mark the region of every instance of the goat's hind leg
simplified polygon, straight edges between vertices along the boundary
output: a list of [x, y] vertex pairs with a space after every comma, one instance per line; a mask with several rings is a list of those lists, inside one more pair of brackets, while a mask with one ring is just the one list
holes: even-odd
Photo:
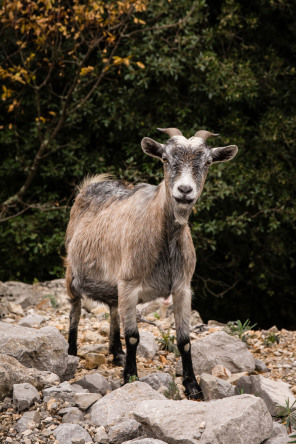
[[118, 287], [118, 296], [120, 315], [123, 324], [126, 346], [126, 360], [124, 370], [124, 384], [130, 382], [130, 378], [137, 378], [137, 374], [136, 353], [139, 342], [139, 333], [136, 321], [136, 307], [138, 300], [138, 291], [131, 282], [126, 282], [122, 281]]
[[120, 323], [118, 311], [118, 306], [110, 306], [110, 325], [109, 346], [109, 350], [110, 354], [113, 354], [113, 361], [114, 365], [120, 366], [124, 367], [125, 363], [125, 355], [122, 348], [120, 337]]
[[77, 354], [77, 334], [79, 322], [81, 314], [81, 295], [74, 289], [72, 275], [69, 278], [69, 271], [67, 270], [66, 282], [67, 292], [69, 296], [69, 300], [71, 304], [70, 317], [70, 322], [68, 340], [69, 345], [68, 354], [76, 356]]

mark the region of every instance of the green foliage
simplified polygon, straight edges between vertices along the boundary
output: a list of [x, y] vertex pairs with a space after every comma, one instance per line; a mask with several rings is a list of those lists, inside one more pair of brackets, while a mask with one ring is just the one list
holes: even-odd
[[280, 342], [280, 334], [278, 333], [274, 333], [270, 332], [267, 337], [264, 338], [264, 344], [267, 346], [271, 346], [275, 344], [279, 344]]
[[[241, 317], [255, 319], [261, 327], [270, 327], [276, 321], [278, 327], [296, 328], [294, 280], [296, 260], [295, 217], [295, 193], [296, 171], [294, 166], [296, 117], [295, 51], [296, 3], [290, 0], [284, 2], [260, 0], [254, 4], [243, 0], [214, 2], [210, 0], [169, 2], [164, 0], [146, 2], [146, 10], [134, 14], [116, 52], [122, 63], [112, 65], [88, 101], [82, 101], [102, 71], [104, 42], [100, 50], [92, 52], [86, 65], [95, 69], [80, 77], [63, 125], [41, 157], [34, 177], [22, 199], [10, 207], [0, 226], [0, 243], [1, 255], [0, 280], [44, 280], [63, 276], [64, 235], [77, 185], [87, 173], [111, 172], [119, 177], [136, 183], [146, 181], [157, 185], [162, 179], [161, 163], [144, 155], [140, 147], [141, 137], [148, 136], [164, 142], [164, 136], [156, 132], [157, 127], [178, 126], [186, 136], [192, 136], [197, 129], [207, 129], [222, 134], [216, 141], [218, 145], [235, 144], [240, 148], [237, 157], [228, 164], [212, 165], [203, 192], [190, 221], [199, 263], [192, 285], [198, 301], [193, 303], [205, 321], [214, 318], [222, 322]], [[39, 90], [39, 102], [32, 82], [5, 84], [14, 91], [14, 96], [2, 89], [3, 98], [0, 113], [0, 201], [5, 202], [19, 190], [29, 176], [39, 145], [39, 138], [51, 133], [65, 103], [63, 96], [69, 89], [69, 81], [75, 79], [75, 70], [96, 33], [92, 27], [84, 27], [76, 47], [73, 31], [68, 39], [60, 36], [56, 46], [48, 45], [42, 55], [29, 35], [24, 52], [26, 57], [36, 53], [28, 68], [31, 74], [37, 75], [36, 84], [47, 74], [54, 48], [59, 48], [52, 80]], [[9, 70], [9, 53], [13, 54], [14, 69], [21, 61], [15, 32], [5, 27], [1, 35], [0, 65]], [[172, 26], [187, 15], [194, 3], [195, 8], [183, 24]], [[134, 18], [141, 18], [148, 26], [135, 23]], [[68, 55], [75, 47], [76, 61]], [[137, 60], [144, 65], [144, 69], [136, 65]], [[73, 63], [62, 62], [70, 57]], [[112, 44], [106, 46], [109, 55]], [[132, 62], [124, 62], [129, 55]]]
[[161, 338], [156, 340], [158, 341], [160, 345], [160, 349], [163, 350], [171, 352], [174, 352], [178, 357], [179, 353], [177, 346], [175, 342], [176, 341], [176, 337], [175, 336], [170, 334], [170, 330], [169, 329], [166, 331], [161, 331]]
[[45, 294], [45, 298], [48, 298], [50, 301], [53, 308], [55, 308], [59, 307], [59, 304], [55, 296], [51, 294], [47, 294], [46, 296]]
[[138, 377], [135, 375], [133, 375], [129, 377], [129, 379], [128, 383], [132, 383], [138, 380]]
[[160, 316], [158, 312], [157, 311], [153, 313], [153, 315], [156, 319], [160, 319]]
[[257, 324], [250, 325], [250, 322], [248, 318], [243, 324], [240, 320], [234, 321], [230, 321], [227, 323], [226, 330], [229, 334], [238, 336], [241, 340], [247, 343], [248, 338], [249, 336], [247, 333], [248, 331], [253, 329]]
[[289, 438], [295, 438], [295, 440], [287, 442], [289, 443], [287, 444], [292, 444], [296, 443], [296, 433], [294, 433], [294, 434], [289, 436]]
[[175, 381], [175, 376], [172, 377], [172, 382], [169, 383], [169, 387], [168, 388], [164, 393], [164, 394], [168, 399], [177, 400], [181, 400], [181, 398], [178, 387]]
[[290, 433], [292, 433], [292, 428], [295, 429], [296, 427], [296, 399], [290, 406], [290, 400], [289, 398], [285, 400], [285, 406], [278, 405], [279, 409], [278, 418], [281, 418], [281, 422], [285, 425], [289, 432]]

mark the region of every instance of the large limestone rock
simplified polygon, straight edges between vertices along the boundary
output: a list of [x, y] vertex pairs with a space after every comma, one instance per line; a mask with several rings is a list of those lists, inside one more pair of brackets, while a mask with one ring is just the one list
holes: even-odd
[[[223, 331], [218, 331], [192, 343], [191, 349], [192, 355], [193, 366], [195, 374], [210, 373], [216, 365], [221, 364], [233, 373], [237, 373], [243, 371], [252, 372], [255, 367], [255, 362], [253, 356], [248, 350], [246, 344], [236, 337], [230, 335]], [[182, 362], [179, 360], [176, 367], [176, 371], [177, 375], [182, 375]]]
[[236, 385], [239, 392], [242, 390], [246, 393], [250, 393], [261, 397], [265, 402], [269, 411], [272, 416], [277, 416], [280, 411], [281, 410], [279, 406], [286, 406], [286, 400], [289, 399], [291, 406], [295, 400], [295, 398], [289, 388], [289, 384], [282, 381], [275, 381], [264, 377], [260, 375], [252, 375], [250, 376], [244, 376], [238, 380]]
[[272, 419], [263, 400], [249, 395], [242, 395], [215, 401], [198, 403], [186, 400], [182, 401], [167, 400], [163, 401], [144, 401], [138, 403], [132, 413], [135, 419], [141, 423], [144, 431], [149, 437], [163, 440], [169, 444], [238, 444], [259, 444], [271, 436], [273, 429]]
[[154, 390], [147, 384], [143, 382], [137, 381], [133, 383], [127, 384], [105, 396], [90, 407], [90, 422], [96, 425], [103, 426], [112, 425], [128, 417], [129, 412], [136, 407], [140, 400], [165, 400], [165, 397]]
[[6, 354], [15, 358], [25, 366], [30, 368], [33, 367], [40, 370], [49, 371], [61, 376], [66, 372], [68, 357], [68, 345], [66, 341], [56, 328], [52, 327], [44, 327], [37, 330], [33, 328], [24, 327], [17, 325], [11, 325], [0, 321], [0, 348], [1, 352]]
[[287, 444], [289, 439], [289, 438], [286, 427], [282, 424], [275, 422], [274, 421], [273, 426], [273, 431], [271, 437], [263, 442], [262, 444]]
[[0, 354], [0, 400], [5, 398], [7, 396], [11, 396], [14, 384], [18, 384], [27, 382], [31, 384], [39, 390], [45, 387], [54, 385], [59, 384], [60, 380], [59, 376], [53, 373], [47, 371], [43, 371], [32, 368], [28, 368], [23, 365], [14, 358], [10, 356], [4, 354]]

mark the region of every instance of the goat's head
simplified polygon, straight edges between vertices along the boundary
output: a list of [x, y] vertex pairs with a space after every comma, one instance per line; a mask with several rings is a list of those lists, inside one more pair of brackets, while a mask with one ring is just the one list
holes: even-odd
[[144, 152], [149, 155], [161, 159], [164, 164], [165, 179], [167, 187], [171, 196], [176, 213], [183, 214], [189, 212], [201, 194], [208, 170], [209, 166], [214, 163], [223, 162], [230, 160], [236, 155], [238, 150], [237, 146], [233, 145], [223, 147], [211, 148], [207, 145], [206, 141], [209, 137], [218, 135], [204, 130], [198, 131], [193, 137], [186, 139], [178, 129], [174, 128], [160, 129], [159, 130], [169, 135], [169, 139], [164, 145], [147, 137], [142, 140], [141, 145]]

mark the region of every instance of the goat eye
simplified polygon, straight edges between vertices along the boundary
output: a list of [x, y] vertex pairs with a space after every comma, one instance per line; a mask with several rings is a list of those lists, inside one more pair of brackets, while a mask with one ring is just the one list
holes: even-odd
[[168, 160], [168, 159], [166, 155], [164, 155], [163, 154], [162, 159], [165, 164]]
[[212, 162], [209, 160], [206, 162], [206, 166], [210, 166]]

